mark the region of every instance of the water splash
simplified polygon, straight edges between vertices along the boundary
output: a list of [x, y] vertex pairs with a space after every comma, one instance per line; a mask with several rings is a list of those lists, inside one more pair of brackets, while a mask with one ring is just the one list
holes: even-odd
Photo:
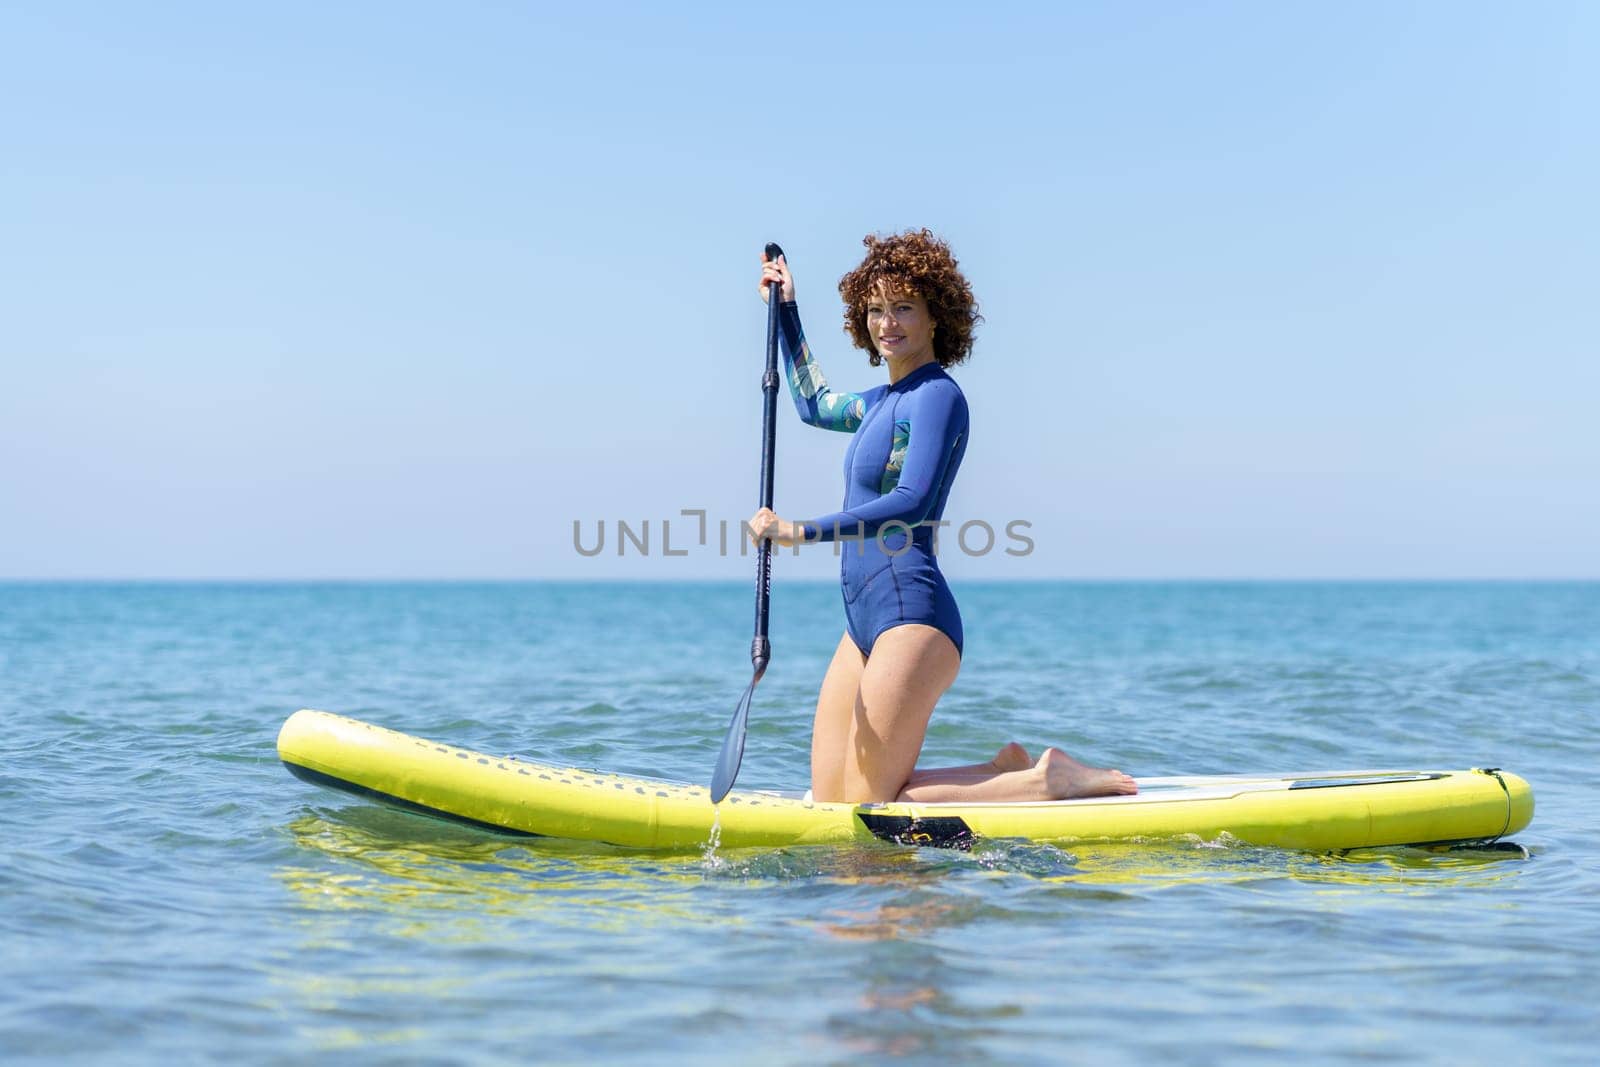
[[721, 831], [720, 822], [720, 805], [713, 805], [713, 822], [708, 839], [702, 850], [702, 858], [703, 864], [707, 870], [718, 870], [727, 866], [727, 861], [716, 854], [720, 844]]

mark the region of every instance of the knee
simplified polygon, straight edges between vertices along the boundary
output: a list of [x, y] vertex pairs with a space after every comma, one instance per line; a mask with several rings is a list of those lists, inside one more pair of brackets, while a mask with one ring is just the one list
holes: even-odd
[[858, 747], [854, 755], [854, 764], [846, 775], [843, 785], [844, 800], [849, 803], [887, 803], [896, 801], [910, 780], [909, 773], [897, 767], [885, 767], [881, 760], [874, 760], [873, 754]]
[[874, 789], [869, 786], [864, 786], [860, 788], [848, 788], [841, 802], [851, 804], [877, 804], [892, 803], [897, 801], [905, 784], [892, 789]]

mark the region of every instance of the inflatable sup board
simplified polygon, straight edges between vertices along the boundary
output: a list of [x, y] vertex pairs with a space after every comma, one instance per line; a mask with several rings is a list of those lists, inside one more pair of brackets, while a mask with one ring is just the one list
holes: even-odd
[[287, 770], [306, 781], [418, 812], [509, 834], [591, 840], [635, 848], [685, 850], [705, 846], [718, 823], [721, 844], [730, 847], [836, 844], [879, 839], [905, 844], [965, 847], [977, 838], [1016, 838], [1045, 842], [1231, 837], [1246, 844], [1316, 851], [1399, 845], [1489, 843], [1528, 826], [1535, 808], [1531, 789], [1524, 779], [1500, 769], [1335, 771], [1304, 774], [1140, 778], [1138, 795], [1027, 803], [817, 803], [797, 793], [737, 789], [716, 807], [699, 785], [567, 768], [470, 751], [322, 711], [299, 710], [283, 724], [276, 746]]

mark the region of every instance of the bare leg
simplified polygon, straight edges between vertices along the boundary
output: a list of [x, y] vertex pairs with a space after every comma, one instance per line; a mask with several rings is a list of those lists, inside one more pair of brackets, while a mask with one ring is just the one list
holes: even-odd
[[839, 800], [843, 795], [844, 760], [862, 674], [866, 659], [847, 633], [841, 638], [820, 689], [815, 713], [812, 743], [811, 766], [812, 793], [816, 800]]
[[960, 668], [960, 655], [948, 637], [936, 628], [920, 624], [903, 624], [880, 634], [861, 674], [847, 746], [843, 754], [843, 791], [837, 798], [850, 802], [887, 801], [896, 799], [912, 775], [934, 705], [953, 682]]
[[997, 802], [1044, 801], [1108, 795], [1130, 795], [1138, 792], [1135, 780], [1118, 770], [1090, 767], [1054, 748], [1047, 748], [1036, 764], [1029, 769], [984, 775], [931, 771], [920, 774], [903, 789], [898, 799], [928, 803], [949, 802]]
[[908, 788], [931, 776], [943, 777], [956, 776], [990, 776], [1005, 772], [1025, 770], [1034, 766], [1035, 761], [1023, 746], [1013, 740], [1001, 748], [994, 759], [988, 762], [957, 767], [915, 770], [907, 784]]
[[925, 802], [995, 802], [1056, 800], [1077, 797], [1137, 793], [1135, 780], [1119, 771], [1088, 766], [1051, 747], [1032, 764], [1024, 748], [1009, 742], [990, 763], [923, 771], [914, 770], [933, 708], [959, 672], [960, 655], [944, 633], [917, 623], [892, 628], [877, 639], [871, 658], [863, 656], [846, 633], [841, 639], [819, 692], [812, 743], [812, 781], [815, 800], [854, 803], [897, 799]]

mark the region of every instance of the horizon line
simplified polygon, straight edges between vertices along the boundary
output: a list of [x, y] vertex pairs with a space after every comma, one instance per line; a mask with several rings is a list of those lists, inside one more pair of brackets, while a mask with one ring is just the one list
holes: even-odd
[[[355, 576], [121, 575], [16, 576], [0, 575], [0, 585], [49, 584], [273, 584], [294, 585], [319, 584], [704, 584], [748, 585], [752, 579], [700, 576], [657, 578], [634, 576]], [[1384, 583], [1435, 584], [1496, 583], [1600, 584], [1600, 575], [1568, 576], [1463, 575], [1455, 576], [1204, 575], [1122, 576], [1059, 575], [1026, 577], [963, 577], [959, 585], [1055, 583], [1098, 584], [1170, 583], [1263, 583], [1373, 584]], [[773, 576], [773, 583], [837, 585], [838, 578], [813, 576], [785, 577]]]

